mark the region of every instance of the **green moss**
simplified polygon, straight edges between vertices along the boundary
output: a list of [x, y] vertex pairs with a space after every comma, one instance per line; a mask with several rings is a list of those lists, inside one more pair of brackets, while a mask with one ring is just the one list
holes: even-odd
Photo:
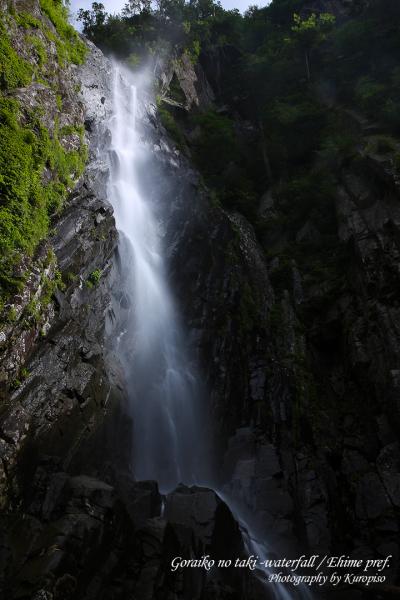
[[65, 287], [62, 281], [61, 273], [57, 270], [56, 270], [53, 277], [48, 277], [47, 275], [43, 274], [41, 279], [42, 291], [40, 298], [32, 298], [26, 307], [24, 313], [26, 325], [29, 329], [32, 325], [32, 321], [38, 326], [43, 320], [43, 312], [48, 306], [52, 300], [55, 292], [58, 289], [62, 289]]
[[26, 36], [26, 41], [32, 46], [37, 56], [38, 62], [39, 67], [43, 67], [47, 62], [48, 59], [46, 50], [44, 45], [42, 41], [37, 37], [32, 35]]
[[[83, 143], [84, 132], [83, 127], [77, 126], [69, 126], [58, 130], [58, 125], [56, 122], [55, 126], [53, 138], [50, 138], [49, 133], [43, 129], [42, 133], [47, 145], [47, 160], [48, 164], [53, 171], [57, 173], [59, 179], [52, 182], [53, 186], [52, 195], [59, 196], [58, 191], [63, 194], [60, 185], [68, 188], [72, 186], [73, 182], [82, 174], [88, 155], [87, 147]], [[80, 149], [67, 152], [62, 145], [60, 141], [60, 136], [78, 134], [80, 138]], [[56, 203], [54, 207], [56, 211], [60, 206]]]
[[62, 280], [61, 272], [57, 269], [54, 274], [53, 278], [50, 278], [44, 275], [42, 280], [43, 290], [41, 298], [41, 304], [44, 309], [50, 304], [57, 289], [61, 290], [65, 288], [65, 285]]
[[195, 40], [194, 40], [189, 48], [185, 49], [185, 52], [189, 57], [192, 63], [192, 64], [196, 64], [198, 62], [201, 51], [201, 45], [200, 41], [197, 39]]
[[[59, 140], [57, 126], [52, 136], [35, 115], [31, 116], [30, 126], [21, 125], [18, 103], [14, 100], [0, 97], [0, 136], [2, 140], [0, 153], [0, 281], [4, 290], [11, 291], [23, 278], [14, 276], [14, 270], [23, 255], [32, 256], [39, 242], [48, 234], [51, 215], [60, 210], [68, 190], [83, 171], [87, 155], [87, 150], [82, 143], [80, 151], [65, 151]], [[51, 169], [52, 177], [48, 183], [42, 179], [44, 168]], [[83, 134], [80, 128], [75, 129], [83, 140]]]
[[20, 57], [13, 47], [9, 36], [4, 24], [0, 21], [0, 89], [11, 89], [24, 86], [31, 82], [33, 72], [32, 67], [24, 60]]
[[22, 384], [21, 380], [20, 380], [17, 378], [11, 382], [10, 387], [13, 390], [15, 390], [19, 388]]
[[60, 130], [60, 136], [78, 134], [82, 141], [84, 134], [84, 126], [82, 125], [64, 125]]
[[15, 18], [16, 22], [25, 29], [41, 29], [42, 23], [31, 14], [24, 11], [16, 13]]
[[99, 269], [95, 269], [90, 275], [87, 281], [87, 287], [91, 288], [97, 285], [98, 285], [102, 275], [102, 271]]
[[[61, 0], [40, 0], [42, 11], [50, 20], [52, 24], [45, 18], [39, 19], [30, 14], [29, 9], [8, 11], [7, 15], [0, 15], [0, 252], [0, 304], [5, 305], [12, 294], [23, 289], [30, 266], [29, 258], [34, 256], [38, 246], [50, 233], [51, 219], [62, 207], [67, 194], [83, 171], [88, 153], [84, 141], [84, 126], [70, 126], [59, 129], [57, 122], [50, 131], [44, 126], [43, 118], [47, 110], [46, 106], [38, 106], [31, 110], [11, 96], [10, 90], [31, 84], [32, 78], [54, 89], [58, 111], [63, 110], [62, 97], [58, 86], [57, 67], [50, 72], [42, 67], [49, 64], [51, 47], [56, 46], [59, 64], [64, 65], [71, 62], [81, 63], [85, 55], [86, 47], [75, 31], [68, 23], [66, 9]], [[41, 308], [49, 303], [56, 288], [62, 285], [60, 276], [56, 274], [54, 279], [42, 281], [43, 289], [42, 296], [36, 303], [32, 300], [24, 314], [39, 319]], [[69, 136], [79, 137], [79, 149], [67, 151], [63, 145]], [[28, 62], [16, 52], [19, 47], [14, 42], [14, 35], [24, 46], [24, 51], [34, 59]], [[13, 320], [16, 316], [11, 309], [6, 319]], [[43, 268], [49, 265], [42, 261]], [[25, 263], [26, 272], [22, 267]]]
[[25, 309], [25, 313], [27, 317], [31, 319], [37, 324], [40, 320], [40, 305], [37, 300], [33, 299], [31, 299], [31, 300], [28, 304]]
[[70, 284], [77, 280], [77, 275], [71, 272], [68, 272], [65, 276], [65, 277], [67, 284]]
[[1, 269], [4, 265], [4, 261], [22, 250], [31, 255], [34, 248], [32, 230], [35, 229], [35, 236], [42, 238], [46, 230], [47, 224], [43, 209], [43, 198], [40, 193], [40, 180], [39, 175], [40, 157], [37, 146], [35, 134], [30, 130], [17, 124], [16, 102], [2, 99], [3, 112], [7, 114], [7, 123], [0, 124], [0, 135], [2, 142], [0, 149], [0, 196], [1, 200], [0, 217], [0, 246], [2, 257], [0, 261]]
[[59, 37], [52, 36], [50, 32], [47, 32], [47, 36], [53, 39], [56, 44], [58, 56], [60, 64], [64, 64], [69, 61], [79, 65], [84, 61], [87, 51], [86, 47], [73, 27], [68, 22], [68, 17], [67, 10], [61, 0], [40, 0], [40, 5], [42, 10], [48, 17], [54, 26]]
[[68, 15], [67, 10], [61, 0], [40, 0], [40, 5], [42, 10], [52, 23], [56, 30], [56, 34], [41, 21], [32, 16], [30, 13], [22, 11], [15, 15], [16, 22], [25, 29], [40, 29], [46, 37], [48, 41], [52, 42], [56, 45], [58, 61], [61, 66], [65, 66], [69, 61], [79, 65], [84, 61], [87, 51], [86, 47], [73, 27], [68, 22]]
[[15, 130], [18, 126], [18, 102], [11, 98], [0, 98], [0, 125], [7, 126]]
[[12, 306], [9, 310], [6, 318], [9, 323], [13, 323], [17, 321], [17, 314], [16, 310], [14, 306]]
[[57, 263], [57, 259], [53, 249], [51, 248], [49, 248], [46, 255], [45, 259], [41, 262], [43, 262], [43, 267], [45, 267], [45, 268], [51, 265], [55, 265]]

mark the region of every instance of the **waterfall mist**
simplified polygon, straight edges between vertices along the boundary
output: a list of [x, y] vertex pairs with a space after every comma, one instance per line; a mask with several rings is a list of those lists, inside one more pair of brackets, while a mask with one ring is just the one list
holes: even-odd
[[145, 172], [149, 167], [149, 150], [142, 138], [137, 114], [141, 109], [139, 95], [145, 86], [145, 77], [134, 80], [131, 74], [123, 71], [120, 66], [114, 65], [113, 99], [115, 111], [110, 123], [112, 142], [111, 176], [109, 187], [109, 198], [114, 208], [117, 227], [121, 233], [120, 258], [125, 280], [123, 284], [131, 306], [123, 334], [119, 337], [117, 351], [125, 372], [134, 427], [133, 436], [133, 469], [135, 478], [139, 480], [152, 479], [157, 481], [162, 492], [170, 491], [180, 483], [193, 484], [198, 482], [199, 474], [204, 472], [204, 430], [201, 426], [200, 403], [202, 399], [201, 385], [190, 357], [191, 353], [185, 338], [168, 282], [162, 235], [162, 206], [145, 183]]
[[[180, 483], [216, 488], [212, 465], [212, 443], [207, 414], [208, 410], [207, 401], [186, 334], [179, 317], [177, 306], [169, 285], [164, 234], [165, 206], [172, 202], [167, 182], [153, 182], [152, 163], [153, 147], [146, 142], [146, 135], [142, 129], [149, 100], [145, 76], [135, 80], [131, 74], [115, 63], [114, 68], [113, 95], [114, 113], [110, 123], [111, 137], [111, 172], [108, 194], [114, 209], [116, 224], [120, 234], [119, 252], [120, 270], [118, 286], [123, 290], [113, 291], [124, 311], [123, 328], [115, 343], [115, 350], [124, 370], [133, 422], [133, 450], [132, 465], [134, 477], [138, 480], [156, 480], [162, 493], [170, 492]], [[262, 559], [267, 555], [265, 543], [257, 540], [257, 518], [250, 524], [243, 506], [225, 490], [217, 489], [217, 493], [231, 509], [240, 526], [246, 550]], [[268, 597], [273, 596], [276, 600], [311, 599], [311, 593], [302, 586], [293, 594], [280, 584], [272, 587], [266, 583], [265, 573], [259, 572], [258, 576], [265, 584]]]

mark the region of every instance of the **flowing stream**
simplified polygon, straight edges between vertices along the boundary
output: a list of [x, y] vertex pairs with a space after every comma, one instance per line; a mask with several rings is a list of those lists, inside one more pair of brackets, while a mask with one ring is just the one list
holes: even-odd
[[[176, 306], [168, 284], [158, 209], [150, 191], [143, 188], [141, 174], [148, 166], [148, 150], [141, 138], [137, 115], [141, 108], [137, 100], [136, 87], [128, 82], [130, 77], [115, 65], [113, 88], [114, 114], [110, 123], [112, 138], [111, 177], [109, 187], [109, 198], [114, 208], [117, 227], [121, 234], [120, 253], [124, 268], [125, 279], [122, 283], [133, 304], [119, 341], [119, 353], [129, 388], [134, 431], [133, 468], [136, 480], [157, 480], [161, 492], [166, 493], [172, 490], [180, 483], [209, 486], [210, 478], [204, 470], [205, 443], [201, 411], [201, 387], [179, 319]], [[261, 561], [265, 556], [265, 550], [245, 522], [239, 508], [220, 492], [220, 497], [229, 505], [241, 526], [244, 540], [249, 554], [257, 554]], [[277, 600], [291, 600], [298, 597], [279, 585], [269, 586], [269, 594], [274, 593]], [[310, 596], [300, 593], [304, 599]]]

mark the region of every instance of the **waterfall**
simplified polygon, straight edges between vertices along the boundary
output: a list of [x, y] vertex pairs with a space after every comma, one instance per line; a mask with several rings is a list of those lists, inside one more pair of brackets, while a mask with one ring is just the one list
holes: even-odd
[[[204, 459], [208, 445], [204, 432], [201, 385], [181, 326], [175, 301], [169, 287], [162, 240], [159, 210], [150, 190], [143, 183], [143, 173], [148, 167], [149, 150], [141, 137], [138, 114], [141, 104], [135, 85], [128, 83], [131, 76], [115, 64], [113, 87], [114, 113], [110, 123], [112, 142], [111, 174], [108, 194], [114, 209], [116, 224], [121, 236], [120, 257], [124, 281], [120, 282], [132, 304], [124, 329], [117, 339], [117, 350], [124, 369], [129, 391], [134, 431], [133, 471], [137, 480], [156, 480], [162, 493], [170, 492], [180, 483], [209, 486], [212, 479], [210, 466]], [[222, 491], [215, 491], [231, 509], [241, 528], [245, 546], [249, 553], [265, 560], [266, 554], [264, 544], [258, 542], [253, 528], [247, 524], [242, 508]], [[281, 583], [273, 586], [265, 582], [268, 598], [272, 593], [277, 600], [308, 599], [312, 596], [304, 586], [292, 594]], [[260, 571], [259, 576], [263, 580], [268, 571]]]
[[135, 85], [127, 83], [130, 74], [122, 73], [120, 67], [115, 66], [113, 88], [114, 114], [110, 123], [112, 139], [112, 158], [109, 197], [114, 208], [116, 223], [124, 242], [120, 244], [121, 261], [125, 264], [125, 286], [133, 305], [125, 336], [120, 336], [120, 343], [124, 342], [120, 355], [128, 384], [134, 428], [133, 437], [134, 448], [133, 469], [136, 478], [142, 480], [151, 479], [157, 481], [162, 492], [171, 491], [181, 482], [188, 484], [196, 483], [198, 456], [202, 444], [198, 424], [199, 387], [196, 374], [189, 358], [190, 353], [183, 335], [176, 308], [167, 280], [159, 222], [155, 214], [150, 192], [141, 186], [141, 171], [147, 168], [146, 161], [148, 151], [143, 143], [137, 125], [138, 99]]

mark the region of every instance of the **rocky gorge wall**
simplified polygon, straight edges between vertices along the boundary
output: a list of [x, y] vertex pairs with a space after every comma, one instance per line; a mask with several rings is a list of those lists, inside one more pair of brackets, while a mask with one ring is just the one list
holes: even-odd
[[[361, 556], [393, 554], [393, 582], [398, 561], [399, 494], [397, 313], [398, 251], [398, 180], [380, 155], [366, 155], [367, 170], [350, 164], [342, 171], [336, 199], [337, 241], [347, 246], [346, 283], [338, 292], [329, 278], [312, 286], [296, 262], [266, 255], [251, 225], [238, 213], [224, 210], [186, 157], [172, 144], [153, 107], [143, 128], [154, 158], [147, 176], [167, 218], [164, 232], [173, 286], [210, 394], [210, 409], [217, 439], [215, 472], [217, 484], [256, 514], [261, 533], [278, 552], [352, 552]], [[2, 516], [1, 576], [4, 593], [11, 598], [126, 598], [130, 593], [142, 598], [256, 598], [264, 594], [256, 579], [232, 579], [235, 573], [206, 577], [168, 572], [171, 556], [207, 553], [223, 557], [243, 554], [243, 542], [230, 512], [210, 490], [180, 488], [168, 498], [163, 518], [157, 486], [151, 482], [134, 482], [129, 473], [130, 422], [124, 411], [124, 385], [111, 343], [123, 319], [124, 306], [118, 297], [118, 261], [117, 234], [106, 196], [107, 168], [103, 155], [109, 142], [105, 122], [110, 113], [110, 63], [91, 45], [84, 65], [62, 72], [63, 82], [85, 128], [90, 151], [87, 167], [57, 219], [38, 259], [51, 247], [57, 260], [43, 266], [47, 275], [59, 270], [64, 287], [56, 289], [37, 326], [25, 329], [18, 322], [6, 325], [2, 364], [10, 380], [19, 379], [15, 388], [4, 391], [0, 413]], [[215, 101], [204, 70], [187, 63], [174, 72], [187, 92], [187, 106]], [[266, 222], [280, 211], [271, 193], [259, 200]], [[298, 236], [318, 240], [319, 232], [306, 220], [299, 228]], [[285, 241], [285, 231], [277, 229], [264, 242], [273, 247]], [[31, 289], [40, 296], [41, 269]], [[361, 598], [364, 591], [351, 590], [347, 598]], [[167, 91], [171, 72], [163, 80]], [[206, 533], [199, 524], [207, 521]]]
[[[197, 207], [197, 216], [180, 222], [179, 231], [187, 234], [187, 257], [176, 257], [176, 284], [197, 342], [211, 395], [218, 432], [224, 432], [223, 445], [225, 456], [222, 477], [235, 497], [242, 498], [252, 511], [260, 512], [266, 535], [278, 548], [284, 546], [308, 548], [310, 552], [392, 556], [388, 581], [398, 581], [399, 550], [398, 541], [399, 513], [398, 366], [397, 290], [398, 286], [398, 176], [393, 155], [388, 148], [379, 149], [373, 140], [380, 127], [349, 111], [344, 114], [350, 126], [356, 128], [361, 139], [357, 154], [339, 168], [331, 225], [333, 233], [329, 240], [311, 214], [305, 213], [294, 234], [285, 224], [291, 197], [276, 199], [270, 189], [260, 198], [258, 217], [264, 227], [258, 238], [244, 218], [214, 205]], [[232, 66], [226, 56], [204, 56], [196, 67], [199, 99], [205, 95], [200, 89], [205, 76], [213, 82], [214, 106], [223, 112], [228, 108], [218, 106], [218, 74]], [[311, 248], [315, 257], [320, 255], [319, 273], [301, 257], [302, 248]], [[343, 19], [347, 16], [345, 4], [333, 2], [326, 7]], [[176, 118], [185, 133], [186, 119], [176, 111]], [[348, 598], [362, 597], [363, 591], [350, 590]], [[239, 138], [242, 124], [236, 114]], [[190, 276], [184, 272], [188, 257]], [[194, 132], [188, 128], [186, 141]], [[312, 11], [318, 3], [310, 3]]]
[[[42, 600], [77, 598], [125, 598], [132, 594], [142, 598], [220, 597], [265, 598], [265, 591], [257, 578], [228, 569], [199, 575], [191, 571], [170, 573], [171, 557], [211, 555], [218, 558], [246, 556], [241, 533], [229, 509], [210, 489], [181, 487], [167, 496], [161, 518], [161, 498], [155, 482], [135, 482], [130, 470], [131, 422], [126, 412], [124, 382], [112, 347], [123, 321], [117, 237], [111, 206], [105, 201], [108, 176], [107, 157], [110, 139], [106, 124], [111, 114], [110, 85], [113, 67], [93, 45], [86, 44], [85, 60], [80, 66], [53, 64], [61, 79], [71, 111], [61, 118], [70, 119], [76, 114], [85, 128], [84, 142], [88, 147], [88, 159], [83, 173], [70, 187], [63, 207], [52, 219], [52, 229], [29, 261], [32, 272], [21, 294], [11, 296], [5, 309], [15, 311], [16, 319], [5, 320], [2, 353], [3, 392], [0, 416], [1, 464], [1, 499], [0, 590], [6, 597]], [[172, 225], [189, 201], [208, 207], [208, 193], [198, 187], [198, 177], [170, 144], [152, 109], [147, 124], [147, 142], [154, 146], [154, 187], [165, 185], [165, 176], [172, 174], [170, 192], [176, 191], [176, 173], [181, 177], [180, 194], [168, 208]], [[40, 31], [49, 24], [38, 2], [25, 5], [24, 21], [36, 20], [28, 28]], [[25, 26], [13, 22], [13, 11], [8, 21], [17, 33], [15, 52], [24, 52]], [[36, 83], [15, 92], [23, 97], [22, 112], [35, 93]], [[28, 320], [26, 308], [35, 299], [35, 319]], [[177, 236], [175, 251], [179, 253], [187, 239]], [[43, 279], [56, 282], [43, 292]], [[169, 197], [164, 188], [162, 195], [166, 204]], [[50, 262], [42, 259], [50, 254]]]

